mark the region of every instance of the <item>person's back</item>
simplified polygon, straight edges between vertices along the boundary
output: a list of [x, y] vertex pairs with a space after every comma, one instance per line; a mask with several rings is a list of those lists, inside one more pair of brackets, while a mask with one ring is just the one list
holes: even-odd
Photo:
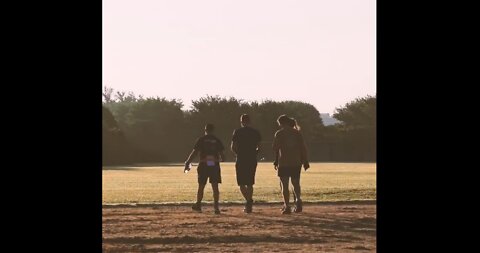
[[307, 158], [307, 151], [303, 137], [299, 130], [300, 129], [295, 120], [285, 115], [281, 115], [277, 120], [278, 124], [282, 128], [275, 133], [273, 144], [273, 148], [276, 158], [274, 163], [274, 167], [277, 171], [278, 178], [280, 178], [284, 203], [284, 207], [282, 210], [282, 214], [287, 214], [292, 213], [289, 204], [289, 191], [288, 186], [290, 178], [294, 189], [294, 194], [295, 212], [302, 212], [303, 207], [302, 206], [300, 182], [301, 167], [303, 166], [306, 171], [310, 167]]
[[261, 139], [260, 134], [257, 130], [249, 126], [245, 126], [235, 130], [233, 136], [232, 140], [237, 143], [237, 160], [242, 160], [247, 159], [249, 160], [257, 158], [257, 146]]
[[218, 184], [221, 183], [221, 174], [220, 161], [224, 161], [224, 156], [223, 152], [224, 148], [222, 142], [212, 134], [214, 129], [213, 124], [207, 124], [205, 127], [205, 135], [197, 139], [193, 149], [186, 161], [184, 171], [187, 172], [190, 170], [190, 165], [195, 156], [199, 153], [200, 161], [197, 168], [198, 180], [197, 202], [192, 206], [192, 210], [201, 212], [201, 203], [203, 196], [204, 188], [208, 179], [211, 184], [213, 192], [215, 214], [220, 214], [219, 203], [219, 191]]
[[208, 134], [198, 138], [194, 147], [195, 149], [199, 151], [200, 162], [205, 162], [208, 156], [209, 157], [214, 157], [217, 163], [218, 161], [218, 153], [223, 150], [223, 146], [221, 142], [217, 137], [212, 134]]
[[292, 128], [285, 128], [278, 130], [275, 134], [274, 149], [279, 149], [279, 157], [278, 166], [295, 166], [302, 165], [306, 159], [305, 154], [305, 147], [304, 143], [303, 138], [300, 132]]
[[253, 186], [255, 183], [255, 177], [257, 165], [257, 155], [259, 151], [259, 146], [261, 139], [260, 133], [255, 129], [249, 126], [251, 122], [249, 114], [243, 114], [240, 118], [241, 125], [242, 127], [235, 130], [232, 137], [231, 148], [236, 157], [235, 167], [236, 171], [237, 183], [240, 188], [240, 190], [246, 201], [244, 212], [248, 213], [252, 213], [253, 197]]

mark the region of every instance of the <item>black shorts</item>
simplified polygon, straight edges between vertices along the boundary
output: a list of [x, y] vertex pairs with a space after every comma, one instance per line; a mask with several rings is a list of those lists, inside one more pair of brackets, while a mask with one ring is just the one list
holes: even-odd
[[206, 184], [208, 178], [210, 183], [221, 183], [221, 175], [220, 166], [217, 162], [214, 166], [209, 166], [208, 167], [206, 163], [200, 162], [197, 168], [198, 180], [199, 185], [200, 184]]
[[255, 181], [255, 177], [257, 165], [257, 163], [256, 159], [250, 159], [248, 160], [237, 160], [235, 165], [236, 171], [237, 184], [240, 186], [241, 185], [254, 185]]
[[278, 169], [277, 173], [279, 177], [287, 177], [296, 178], [300, 178], [300, 176], [302, 165], [297, 165], [299, 166], [279, 166]]

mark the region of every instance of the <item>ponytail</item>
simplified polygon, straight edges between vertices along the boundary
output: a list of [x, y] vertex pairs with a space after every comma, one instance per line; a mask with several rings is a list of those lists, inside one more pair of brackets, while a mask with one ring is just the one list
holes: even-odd
[[295, 129], [299, 131], [300, 131], [301, 127], [300, 127], [295, 119], [292, 119], [294, 123], [294, 129]]
[[300, 131], [300, 127], [297, 122], [294, 118], [289, 118], [289, 125], [293, 128], [299, 131]]

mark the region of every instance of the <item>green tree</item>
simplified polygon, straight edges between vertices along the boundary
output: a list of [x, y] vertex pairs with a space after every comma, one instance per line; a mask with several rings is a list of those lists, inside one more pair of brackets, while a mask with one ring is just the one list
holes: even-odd
[[110, 87], [105, 86], [103, 91], [102, 94], [102, 99], [104, 103], [108, 104], [112, 102], [113, 102], [114, 99], [113, 99], [112, 95], [114, 91], [113, 88], [108, 88]]
[[367, 96], [362, 98], [358, 98], [353, 101], [348, 103], [343, 107], [337, 109], [333, 116], [334, 117], [342, 122], [341, 126], [343, 130], [343, 139], [342, 139], [345, 152], [353, 161], [376, 161], [376, 97]]
[[117, 106], [123, 114], [122, 120], [129, 138], [134, 145], [146, 155], [142, 158], [150, 161], [177, 161], [180, 157], [180, 152], [183, 148], [185, 126], [184, 114], [181, 109], [184, 105], [179, 101], [175, 99], [171, 100], [156, 97], [158, 98], [147, 98], [142, 100], [119, 102], [124, 106]]
[[102, 106], [102, 161], [104, 165], [109, 165], [127, 163], [131, 162], [131, 158], [132, 152], [123, 132], [118, 125], [114, 117], [110, 111], [106, 107]]
[[[106, 87], [103, 92], [103, 102], [105, 109], [111, 113], [104, 113], [104, 132], [106, 143], [103, 148], [114, 149], [112, 134], [117, 131], [123, 135], [124, 141], [128, 140], [131, 153], [135, 162], [176, 162], [183, 161], [191, 150], [195, 139], [203, 134], [203, 129], [206, 123], [212, 123], [216, 126], [215, 134], [224, 143], [228, 160], [233, 161], [233, 154], [228, 151], [233, 130], [240, 127], [239, 120], [241, 114], [246, 113], [251, 115], [253, 126], [259, 130], [262, 136], [262, 156], [269, 160], [274, 158], [271, 146], [274, 134], [279, 128], [276, 120], [280, 115], [285, 114], [296, 119], [300, 126], [309, 150], [309, 155], [312, 161], [319, 160], [335, 160], [339, 161], [360, 160], [370, 160], [375, 159], [375, 148], [376, 102], [375, 98], [369, 96], [357, 99], [336, 110], [334, 117], [343, 122], [334, 126], [325, 127], [318, 111], [313, 105], [298, 101], [275, 101], [267, 100], [260, 102], [255, 101], [249, 103], [233, 97], [208, 96], [192, 101], [192, 108], [186, 111], [182, 110], [183, 105], [180, 100], [137, 96], [131, 92], [119, 91]], [[116, 94], [114, 99], [111, 94]]]
[[376, 97], [366, 96], [367, 97], [358, 98], [351, 102], [347, 103], [344, 107], [336, 108], [336, 112], [332, 116], [340, 121], [347, 128], [376, 128]]
[[206, 96], [192, 102], [192, 108], [188, 114], [189, 127], [194, 135], [190, 135], [192, 146], [195, 139], [203, 134], [203, 130], [206, 123], [211, 123], [215, 125], [215, 134], [224, 144], [226, 151], [226, 159], [232, 161], [234, 156], [228, 151], [230, 146], [231, 137], [234, 129], [240, 127], [240, 115], [244, 113], [248, 113], [250, 106], [246, 102], [232, 97], [228, 98], [224, 98], [217, 96]]

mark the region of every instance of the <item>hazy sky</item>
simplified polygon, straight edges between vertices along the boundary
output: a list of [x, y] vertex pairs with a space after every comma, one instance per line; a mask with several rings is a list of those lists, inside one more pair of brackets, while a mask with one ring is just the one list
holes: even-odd
[[103, 0], [103, 85], [119, 90], [132, 91], [137, 94], [182, 99], [187, 109], [195, 99], [207, 95], [233, 96], [247, 101], [268, 99], [277, 100], [298, 100], [311, 103], [322, 113], [332, 113], [336, 107], [341, 106], [355, 98], [376, 93], [376, 4], [373, 0]]

